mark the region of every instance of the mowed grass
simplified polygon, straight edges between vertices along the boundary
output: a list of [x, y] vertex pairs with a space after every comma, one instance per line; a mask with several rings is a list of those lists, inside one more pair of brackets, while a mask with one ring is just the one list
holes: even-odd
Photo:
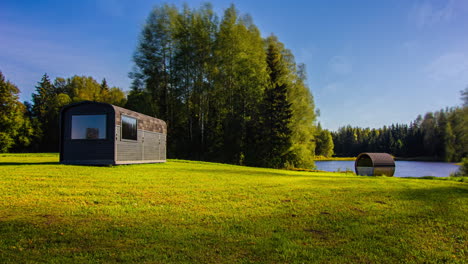
[[0, 155], [0, 263], [89, 263], [107, 263], [124, 262], [147, 263], [381, 263], [436, 263], [440, 262], [466, 263], [468, 251], [468, 184], [459, 182], [407, 179], [383, 177], [364, 177], [340, 173], [317, 173], [255, 168], [211, 163], [171, 160], [166, 163], [107, 167], [58, 165], [58, 155], [51, 154]]

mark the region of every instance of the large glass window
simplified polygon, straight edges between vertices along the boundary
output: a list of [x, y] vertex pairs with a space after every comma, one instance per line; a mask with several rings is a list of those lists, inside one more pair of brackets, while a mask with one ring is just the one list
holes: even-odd
[[122, 115], [122, 127], [121, 125], [122, 131], [121, 137], [122, 139], [133, 140], [137, 140], [137, 119], [135, 118], [130, 117]]
[[71, 139], [106, 139], [106, 129], [107, 125], [106, 118], [106, 114], [102, 115], [72, 115], [71, 134]]

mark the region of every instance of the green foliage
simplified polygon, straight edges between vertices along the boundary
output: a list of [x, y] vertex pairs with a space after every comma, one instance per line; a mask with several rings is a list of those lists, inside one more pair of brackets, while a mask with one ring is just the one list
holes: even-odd
[[290, 66], [292, 84], [291, 88], [288, 92], [288, 99], [291, 103], [292, 117], [290, 125], [292, 135], [291, 138], [292, 144], [290, 154], [293, 157], [289, 163], [289, 167], [312, 168], [315, 166], [313, 161], [315, 152], [315, 128], [314, 123], [316, 119], [314, 99], [306, 83], [306, 70], [304, 64], [300, 64], [296, 67], [293, 56], [289, 50], [285, 50], [284, 58], [289, 58], [289, 68]]
[[461, 96], [462, 96], [461, 98], [463, 102], [463, 107], [468, 107], [468, 87], [466, 88], [464, 89], [466, 90], [461, 91]]
[[233, 5], [224, 12], [214, 44], [214, 52], [215, 62], [213, 82], [215, 97], [218, 101], [216, 108], [218, 123], [223, 128], [222, 135], [222, 149], [216, 151], [224, 156], [226, 162], [241, 164], [247, 152], [247, 160], [253, 160], [259, 157], [253, 155], [253, 146], [248, 144], [252, 135], [246, 131], [254, 132], [257, 126], [253, 122], [258, 121], [259, 107], [262, 101], [267, 79], [265, 51], [263, 45], [263, 41], [258, 30], [252, 22], [250, 17], [239, 17], [237, 10]]
[[468, 107], [454, 107], [432, 113], [427, 113], [424, 117], [418, 116], [416, 120], [409, 125], [402, 125], [398, 124], [378, 129], [361, 128], [348, 126], [340, 128], [337, 132], [332, 133], [335, 146], [334, 152], [339, 156], [356, 156], [362, 152], [387, 152], [399, 157], [426, 157], [434, 160], [459, 161], [468, 154]]
[[321, 124], [318, 124], [316, 133], [317, 133], [315, 137], [316, 141], [315, 155], [318, 156], [322, 156], [328, 158], [332, 156], [333, 154], [334, 145], [332, 136], [330, 132], [330, 131], [322, 129], [320, 125]]
[[[71, 98], [72, 102], [78, 102], [87, 100], [90, 101], [103, 102], [121, 106], [125, 104], [126, 100], [124, 92], [120, 88], [114, 87], [108, 87], [107, 82], [104, 78], [100, 85], [93, 77], [79, 76], [76, 75], [72, 77], [67, 79], [64, 90], [68, 92], [66, 94]], [[58, 92], [56, 89], [56, 93]]]
[[261, 113], [259, 125], [259, 152], [256, 153], [256, 161], [255, 165], [266, 167], [281, 168], [285, 167], [290, 159], [291, 139], [291, 131], [290, 126], [292, 115], [291, 104], [288, 100], [287, 93], [291, 85], [288, 81], [288, 69], [280, 51], [282, 47], [275, 37], [271, 36], [266, 40], [267, 50], [266, 58], [267, 66], [267, 71], [269, 75], [269, 83], [266, 87], [264, 94], [264, 100], [261, 106]]
[[[122, 106], [126, 103], [126, 97], [124, 92], [120, 89], [116, 87], [109, 87], [105, 78], [100, 85], [93, 77], [75, 76], [66, 79], [58, 77], [52, 84], [47, 74], [44, 75], [36, 87], [36, 91], [32, 96], [32, 105], [29, 114], [34, 134], [29, 138], [33, 143], [29, 150], [35, 151], [54, 152], [58, 151], [59, 139], [59, 115], [62, 107], [71, 103], [86, 100], [110, 103], [115, 105]], [[23, 130], [27, 130], [26, 126]]]
[[19, 100], [19, 89], [9, 81], [5, 80], [4, 74], [0, 70], [0, 152], [7, 152], [14, 148], [18, 149], [26, 147], [30, 144], [30, 138], [32, 131], [30, 122], [25, 115], [26, 108]]
[[[168, 157], [220, 161], [229, 163], [279, 167], [290, 166], [313, 166], [313, 123], [315, 119], [312, 96], [304, 83], [305, 79], [298, 70], [290, 52], [276, 38], [274, 41], [278, 47], [284, 69], [279, 74], [283, 85], [274, 86], [277, 92], [268, 95], [266, 91], [273, 87], [271, 77], [267, 71], [267, 48], [258, 29], [253, 23], [251, 17], [240, 15], [233, 5], [226, 9], [220, 21], [211, 6], [207, 4], [198, 9], [190, 9], [187, 5], [181, 10], [169, 5], [158, 6], [152, 10], [142, 31], [134, 56], [135, 68], [130, 74], [133, 83], [126, 107], [167, 121], [169, 142]], [[261, 143], [270, 139], [262, 137], [264, 116], [276, 116], [278, 123], [284, 124], [270, 135], [282, 135], [284, 141], [275, 153], [282, 153], [277, 156], [267, 150], [267, 144]], [[283, 108], [274, 110], [278, 100], [283, 101]], [[270, 97], [270, 105], [265, 107], [266, 97]], [[269, 153], [271, 156], [261, 156], [260, 153]]]
[[167, 163], [105, 167], [58, 165], [58, 155], [2, 154], [0, 158], [1, 175], [0, 180], [0, 258], [3, 263], [327, 263], [466, 263], [468, 198], [468, 184], [459, 182], [378, 177], [360, 177], [349, 174], [304, 172], [246, 167], [171, 159]]

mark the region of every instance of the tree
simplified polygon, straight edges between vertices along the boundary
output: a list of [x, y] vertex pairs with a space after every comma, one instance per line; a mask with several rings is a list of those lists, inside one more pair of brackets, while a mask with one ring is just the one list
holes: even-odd
[[[46, 116], [48, 100], [54, 95], [54, 87], [50, 81], [48, 74], [44, 74], [41, 80], [36, 87], [36, 93], [32, 94], [33, 109], [32, 107], [33, 116], [37, 118], [42, 125], [46, 123], [45, 115]], [[38, 129], [42, 130], [42, 126]]]
[[391, 126], [373, 130], [367, 133], [368, 129], [359, 128], [343, 127], [336, 132], [332, 133], [335, 146], [335, 153], [340, 156], [355, 156], [362, 152], [387, 152], [400, 157], [423, 157], [447, 161], [459, 161], [468, 154], [468, 107], [453, 107], [440, 110], [433, 113], [431, 112], [425, 114], [424, 119], [420, 114], [410, 125], [392, 124]]
[[100, 98], [98, 98], [102, 101], [107, 101], [109, 100], [109, 96], [110, 88], [107, 83], [107, 81], [104, 77], [100, 85]]
[[13, 148], [20, 149], [28, 146], [30, 142], [30, 138], [32, 131], [29, 121], [25, 116], [26, 108], [19, 100], [19, 89], [9, 81], [6, 81], [2, 72], [0, 70], [0, 152], [7, 152]]
[[[56, 94], [55, 89], [48, 75], [44, 74], [41, 79], [38, 83], [36, 87], [36, 92], [32, 94], [31, 122], [33, 126], [34, 130], [34, 135], [32, 138], [32, 151], [56, 151], [59, 149], [55, 146], [51, 146], [49, 140], [53, 139], [53, 135], [58, 134], [53, 132], [51, 136], [49, 133], [53, 131], [55, 124], [50, 122], [49, 104]], [[58, 143], [54, 144], [58, 146]]]
[[267, 40], [266, 61], [268, 66], [267, 71], [269, 75], [269, 82], [265, 90], [264, 100], [261, 114], [260, 125], [262, 133], [260, 133], [261, 137], [261, 151], [258, 156], [260, 166], [280, 168], [285, 167], [288, 160], [289, 151], [291, 147], [291, 133], [290, 126], [292, 114], [291, 105], [287, 99], [287, 92], [288, 88], [287, 78], [288, 70], [282, 57], [279, 45], [275, 37], [271, 36]]
[[444, 153], [444, 159], [449, 162], [454, 161], [456, 156], [455, 147], [456, 141], [456, 137], [453, 132], [452, 127], [450, 123], [447, 123], [445, 128], [444, 139], [444, 146], [445, 144]]
[[[133, 79], [132, 88], [129, 99], [129, 107], [144, 103], [151, 104], [144, 107], [138, 107], [142, 110], [149, 111], [144, 113], [165, 120], [168, 125], [168, 141], [172, 142], [168, 148], [168, 157], [173, 157], [179, 146], [184, 145], [178, 142], [180, 138], [184, 138], [179, 129], [183, 126], [182, 114], [180, 113], [180, 109], [185, 109], [181, 100], [181, 90], [177, 83], [179, 79], [177, 73], [174, 69], [175, 43], [174, 39], [176, 22], [178, 15], [178, 11], [175, 7], [168, 5], [154, 8], [149, 15], [140, 36], [140, 39], [133, 57], [135, 65], [133, 70], [129, 76]], [[151, 99], [149, 100], [145, 99], [148, 95]], [[133, 111], [138, 109], [131, 108]]]
[[462, 98], [461, 98], [463, 102], [463, 106], [462, 104], [463, 107], [468, 107], [468, 87], [466, 88], [464, 89], [466, 90], [461, 91]]
[[217, 150], [226, 162], [242, 164], [246, 160], [251, 160], [253, 153], [252, 146], [247, 143], [249, 139], [248, 131], [254, 131], [253, 121], [257, 119], [260, 104], [268, 77], [266, 70], [266, 62], [264, 44], [259, 31], [252, 22], [250, 16], [239, 17], [237, 10], [232, 4], [224, 13], [214, 45], [215, 68], [214, 79], [214, 92], [217, 99], [216, 106], [217, 122], [216, 127], [222, 128], [222, 149]]
[[305, 82], [307, 82], [305, 64], [299, 64], [296, 69], [293, 55], [287, 49], [285, 52], [287, 55], [292, 74], [292, 85], [288, 92], [288, 99], [291, 104], [292, 116], [290, 125], [292, 134], [291, 138], [292, 144], [290, 152], [291, 154], [291, 158], [289, 162], [289, 167], [311, 168], [314, 167], [315, 141], [314, 137], [315, 133], [315, 127], [314, 123], [316, 119], [315, 105], [313, 96]]
[[[281, 153], [274, 166], [313, 166], [314, 141], [313, 136], [314, 132], [313, 123], [315, 119], [313, 99], [306, 85], [304, 68], [295, 64], [292, 54], [278, 40], [274, 40], [281, 58], [281, 67], [285, 69], [281, 74], [281, 83], [277, 80], [272, 86], [271, 77], [267, 71], [267, 45], [249, 15], [240, 15], [233, 4], [226, 9], [220, 22], [214, 13], [211, 5], [207, 4], [198, 9], [192, 9], [185, 5], [181, 10], [169, 5], [158, 6], [152, 10], [143, 29], [133, 58], [135, 65], [130, 75], [133, 81], [126, 106], [131, 109], [166, 120], [168, 124], [168, 139], [171, 143], [167, 153], [169, 157], [207, 160], [239, 164], [259, 165], [259, 153], [272, 154], [267, 150], [270, 146], [261, 142], [266, 138], [261, 136], [263, 122], [268, 118], [283, 120], [281, 124], [273, 122], [277, 140], [280, 133], [288, 144], [277, 146]], [[269, 106], [282, 109], [265, 114], [267, 97], [270, 101]]]
[[334, 145], [332, 136], [330, 132], [331, 131], [325, 130], [327, 129], [322, 129], [320, 123], [317, 126], [315, 139], [316, 141], [315, 151], [315, 155], [320, 155], [326, 157], [331, 157], [333, 154]]
[[34, 128], [34, 134], [32, 137], [33, 145], [31, 151], [37, 151], [54, 152], [58, 151], [59, 141], [59, 115], [62, 107], [73, 102], [79, 102], [85, 100], [95, 101], [109, 103], [120, 106], [125, 105], [126, 100], [124, 91], [116, 87], [109, 88], [105, 78], [101, 84], [91, 77], [81, 76], [75, 76], [66, 79], [58, 77], [52, 84], [46, 73], [41, 80], [36, 87], [36, 91], [32, 96], [32, 101], [30, 117], [31, 122]]
[[150, 94], [154, 105], [150, 108], [155, 112], [146, 114], [158, 117], [167, 121], [170, 129], [175, 120], [175, 116], [170, 114], [170, 109], [179, 95], [173, 83], [173, 55], [174, 49], [173, 45], [174, 25], [174, 21], [177, 16], [177, 9], [169, 5], [162, 5], [164, 6], [154, 8], [146, 20], [146, 24], [142, 30], [139, 42], [133, 58], [135, 65], [134, 70], [129, 74], [133, 81], [133, 85], [132, 90], [136, 92], [144, 90]]

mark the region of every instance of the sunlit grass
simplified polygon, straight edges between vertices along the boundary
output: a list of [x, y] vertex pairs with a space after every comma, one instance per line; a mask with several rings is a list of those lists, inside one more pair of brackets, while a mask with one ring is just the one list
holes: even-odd
[[71, 262], [138, 262], [231, 263], [235, 262], [280, 263], [366, 262], [381, 263], [408, 262], [465, 262], [468, 250], [468, 184], [459, 182], [376, 177], [364, 177], [340, 173], [319, 173], [253, 168], [212, 163], [171, 160], [167, 163], [105, 167], [71, 166], [57, 164], [58, 156], [54, 154], [0, 155], [0, 262], [13, 263], [44, 262], [62, 263]]

